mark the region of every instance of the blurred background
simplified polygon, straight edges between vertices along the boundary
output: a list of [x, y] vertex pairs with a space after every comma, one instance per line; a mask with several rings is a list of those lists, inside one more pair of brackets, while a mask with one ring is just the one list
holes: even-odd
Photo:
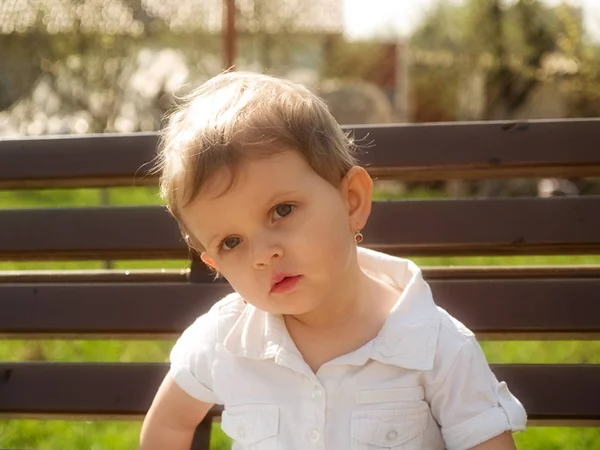
[[[418, 122], [538, 118], [591, 117], [600, 115], [600, 1], [488, 0], [421, 1], [395, 0], [236, 0], [4, 0], [0, 1], [0, 132], [1, 136], [148, 131], [159, 129], [162, 114], [172, 103], [173, 95], [195, 86], [226, 68], [264, 72], [300, 81], [323, 94], [340, 123]], [[232, 3], [236, 9], [227, 15], [227, 4]]]
[[[57, 134], [122, 133], [156, 131], [178, 96], [226, 69], [259, 71], [299, 81], [322, 95], [341, 124], [435, 122], [600, 117], [600, 0], [125, 0], [0, 0], [0, 138]], [[140, 423], [13, 420], [0, 420], [0, 447], [41, 449], [136, 449]], [[0, 341], [0, 361], [166, 361], [172, 341]], [[511, 180], [427, 185], [377, 182], [377, 198], [432, 198], [466, 196], [539, 196], [600, 194], [600, 184], [597, 179], [553, 180]], [[0, 208], [59, 206], [160, 204], [155, 187], [32, 191], [0, 191]], [[526, 363], [600, 363], [600, 343], [595, 341], [535, 342], [484, 342], [489, 362]], [[600, 429], [533, 428], [516, 437], [521, 449], [600, 449]], [[472, 264], [600, 264], [600, 256], [572, 256], [415, 259], [423, 265]], [[64, 263], [0, 263], [0, 269], [142, 268], [137, 261]], [[228, 439], [216, 432], [213, 449], [229, 449]], [[155, 267], [187, 267], [188, 261], [158, 261]]]

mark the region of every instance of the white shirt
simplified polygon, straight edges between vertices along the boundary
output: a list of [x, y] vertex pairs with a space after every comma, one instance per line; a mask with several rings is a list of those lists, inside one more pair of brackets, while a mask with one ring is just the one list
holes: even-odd
[[402, 293], [377, 337], [360, 348], [326, 363], [315, 374], [303, 359], [287, 331], [282, 317], [264, 312], [244, 302], [238, 294], [232, 294], [219, 301], [184, 332], [171, 352], [171, 375], [183, 390], [200, 401], [224, 405], [221, 425], [224, 432], [234, 440], [233, 450], [305, 450], [309, 449], [370, 450], [381, 448], [399, 450], [464, 450], [490, 439], [507, 430], [524, 431], [527, 418], [523, 406], [493, 374], [473, 333], [434, 303], [430, 289], [417, 266], [410, 261], [359, 248], [359, 263], [364, 270], [397, 287]]

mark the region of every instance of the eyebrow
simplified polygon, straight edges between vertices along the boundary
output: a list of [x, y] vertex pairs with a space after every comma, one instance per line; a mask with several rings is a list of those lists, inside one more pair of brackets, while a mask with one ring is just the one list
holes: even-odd
[[267, 205], [271, 205], [277, 201], [275, 200], [280, 200], [290, 195], [296, 194], [302, 189], [293, 189], [295, 190], [291, 190], [277, 193], [271, 196], [265, 203]]
[[[271, 196], [267, 201], [263, 203], [266, 205], [271, 205], [277, 201], [275, 200], [282, 199], [290, 195], [296, 194], [302, 189], [295, 189], [293, 190], [279, 192]], [[220, 233], [220, 232], [211, 236], [211, 237], [208, 241], [209, 247], [213, 247], [213, 242], [218, 239], [220, 241], [222, 236], [227, 236], [229, 233]]]

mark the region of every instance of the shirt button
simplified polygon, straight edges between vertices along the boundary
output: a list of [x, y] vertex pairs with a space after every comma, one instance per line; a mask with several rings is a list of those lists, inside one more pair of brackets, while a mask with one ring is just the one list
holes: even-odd
[[396, 439], [398, 437], [398, 433], [394, 430], [391, 430], [393, 431], [388, 432], [386, 437], [388, 441], [392, 441]]
[[314, 399], [319, 398], [323, 395], [323, 391], [320, 387], [316, 387], [313, 391], [312, 396]]
[[320, 438], [320, 433], [316, 430], [312, 430], [309, 435], [309, 439], [311, 443], [315, 444], [315, 443], [319, 442]]
[[242, 437], [244, 437], [246, 434], [246, 430], [244, 426], [242, 425], [241, 424], [238, 428], [238, 435]]

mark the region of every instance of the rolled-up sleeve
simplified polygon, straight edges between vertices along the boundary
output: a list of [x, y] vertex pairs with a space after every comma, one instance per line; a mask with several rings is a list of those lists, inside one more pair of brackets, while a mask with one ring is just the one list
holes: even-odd
[[200, 401], [213, 404], [220, 403], [219, 399], [213, 391], [213, 381], [212, 370], [216, 345], [216, 329], [218, 322], [218, 312], [214, 306], [212, 310], [197, 319], [191, 326], [186, 329], [177, 341], [170, 354], [170, 360], [171, 364], [169, 372], [179, 387], [189, 395]]
[[526, 429], [527, 416], [524, 408], [517, 398], [511, 394], [505, 382], [499, 382], [491, 370], [477, 340], [473, 337], [465, 340], [447, 370], [443, 370], [443, 378], [433, 385], [427, 395], [433, 416], [441, 427], [442, 435], [448, 450], [463, 450], [468, 449], [495, 437], [506, 431], [522, 431]]

